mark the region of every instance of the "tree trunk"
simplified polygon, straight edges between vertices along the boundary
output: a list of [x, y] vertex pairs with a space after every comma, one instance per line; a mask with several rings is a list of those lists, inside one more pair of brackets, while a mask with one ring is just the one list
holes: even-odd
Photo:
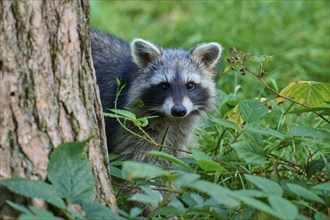
[[[91, 60], [89, 33], [89, 5], [88, 0], [46, 1], [28, 1], [0, 0], [0, 106], [0, 179], [8, 178], [16, 176], [33, 179], [45, 179], [47, 175], [48, 156], [55, 147], [64, 142], [77, 140], [81, 141], [93, 136], [88, 146], [88, 155], [96, 183], [96, 199], [114, 210], [116, 205], [107, 168], [107, 155], [103, 116]], [[8, 214], [9, 209], [5, 207], [3, 202], [4, 192], [1, 188], [0, 197], [0, 218]]]

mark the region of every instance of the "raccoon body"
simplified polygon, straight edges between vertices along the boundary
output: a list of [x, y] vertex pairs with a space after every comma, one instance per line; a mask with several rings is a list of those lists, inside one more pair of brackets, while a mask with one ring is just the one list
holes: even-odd
[[[155, 115], [160, 116], [149, 120], [149, 124], [144, 129], [154, 141], [160, 144], [166, 132], [164, 145], [172, 148], [163, 150], [173, 155], [178, 156], [192, 135], [199, 116], [201, 112], [211, 109], [215, 103], [215, 85], [213, 79], [216, 72], [216, 66], [222, 50], [221, 46], [216, 43], [200, 44], [187, 51], [180, 49], [164, 49], [151, 42], [140, 39], [136, 39], [130, 44], [121, 39], [109, 34], [91, 31], [91, 42], [92, 56], [101, 98], [102, 105], [104, 111], [113, 108], [117, 90], [116, 77], [126, 84], [117, 102], [117, 108], [123, 109], [132, 107], [133, 103], [137, 100], [143, 101], [143, 107], [133, 110], [138, 116]], [[159, 149], [154, 145], [122, 129], [114, 119], [105, 118], [108, 147], [110, 151], [120, 153], [122, 159], [152, 163], [153, 159], [146, 151]], [[141, 133], [134, 125], [127, 124], [128, 128], [137, 133]], [[170, 165], [159, 159], [158, 164], [163, 167]]]

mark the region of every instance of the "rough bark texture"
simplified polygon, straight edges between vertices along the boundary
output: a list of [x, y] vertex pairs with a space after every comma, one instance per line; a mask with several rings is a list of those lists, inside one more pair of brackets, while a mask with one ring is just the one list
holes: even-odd
[[[48, 1], [28, 1], [0, 0], [0, 126], [0, 179], [16, 176], [34, 179], [45, 179], [47, 174], [48, 157], [51, 151], [61, 143], [68, 141], [81, 140], [94, 136], [89, 143], [88, 152], [90, 162], [96, 182], [96, 199], [114, 209], [116, 205], [106, 165], [108, 160], [107, 156], [103, 117], [90, 55], [89, 26], [89, 5], [87, 0]], [[3, 203], [4, 195], [0, 188], [0, 218], [9, 214]]]

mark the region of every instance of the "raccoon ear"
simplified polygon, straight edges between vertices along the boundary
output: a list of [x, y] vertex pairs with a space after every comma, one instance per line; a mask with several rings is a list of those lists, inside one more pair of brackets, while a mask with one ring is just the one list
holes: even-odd
[[199, 62], [201, 62], [208, 71], [215, 72], [215, 68], [218, 61], [220, 57], [222, 50], [222, 48], [220, 44], [212, 42], [212, 43], [201, 44], [194, 47], [190, 50], [190, 55], [191, 57]]
[[154, 60], [156, 60], [160, 59], [163, 53], [163, 49], [154, 44], [148, 41], [146, 41], [142, 39], [134, 39], [131, 44], [132, 55], [134, 63], [138, 65], [138, 67], [143, 68], [149, 63]]

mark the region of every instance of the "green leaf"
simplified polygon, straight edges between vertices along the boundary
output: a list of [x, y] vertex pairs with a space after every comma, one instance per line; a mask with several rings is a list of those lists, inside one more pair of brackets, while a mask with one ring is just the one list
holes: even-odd
[[142, 186], [141, 187], [141, 188], [149, 197], [153, 199], [155, 205], [156, 204], [157, 204], [163, 200], [163, 198], [159, 191], [158, 190], [154, 190], [150, 188]]
[[283, 191], [279, 184], [275, 182], [268, 179], [262, 177], [245, 174], [246, 175], [244, 175], [247, 180], [255, 185], [260, 189], [269, 195], [280, 196], [282, 196], [283, 192]]
[[174, 199], [173, 197], [169, 203], [169, 206], [177, 208], [179, 210], [184, 213], [186, 210], [185, 206], [184, 206], [180, 200], [176, 197], [174, 197]]
[[234, 193], [228, 189], [210, 182], [202, 180], [197, 180], [189, 185], [190, 188], [193, 188], [201, 192], [205, 193], [215, 200], [218, 204], [224, 205], [230, 208], [234, 208], [239, 206], [239, 204], [240, 204], [238, 200], [232, 197]]
[[318, 202], [325, 204], [324, 200], [319, 197], [316, 193], [302, 186], [295, 184], [291, 183], [287, 183], [287, 186], [289, 190], [293, 193], [306, 199]]
[[212, 160], [213, 159], [201, 151], [197, 149], [192, 149], [192, 153], [194, 160], [195, 158], [198, 164], [203, 170], [208, 171], [226, 171], [226, 169], [218, 163]]
[[239, 103], [239, 107], [240, 113], [243, 119], [248, 123], [250, 123], [256, 121], [265, 116], [268, 112], [268, 108], [258, 100], [251, 99], [249, 100], [244, 100]]
[[164, 152], [156, 151], [149, 151], [148, 153], [155, 156], [163, 159], [176, 164], [183, 166], [187, 168], [190, 168], [190, 166], [181, 160], [172, 155], [169, 154]]
[[64, 197], [71, 203], [75, 203], [80, 204], [85, 200], [89, 200], [92, 198], [94, 190], [94, 179], [91, 171], [89, 165], [86, 153], [85, 154], [84, 147], [87, 142], [68, 142], [70, 143], [65, 143], [58, 146], [51, 155], [50, 160], [48, 166], [48, 179], [52, 182], [54, 186], [61, 194]]
[[249, 132], [255, 133], [263, 135], [268, 135], [273, 136], [279, 138], [283, 140], [285, 137], [285, 135], [278, 131], [268, 128], [261, 127], [259, 126], [249, 124], [245, 124], [247, 125], [244, 125], [244, 130], [245, 130]]
[[195, 193], [193, 193], [189, 196], [195, 201], [195, 204], [194, 208], [202, 208], [204, 205], [204, 199], [199, 195]]
[[272, 215], [276, 217], [281, 218], [281, 217], [273, 208], [266, 204], [252, 197], [247, 196], [238, 191], [236, 191], [232, 196], [237, 199], [238, 199], [244, 203], [248, 206], [256, 209], [261, 211]]
[[124, 220], [127, 218], [123, 218], [121, 217], [117, 214], [112, 212], [110, 209], [103, 205], [97, 202], [93, 201], [83, 202], [83, 208], [86, 214], [86, 219], [91, 220], [107, 219], [118, 220]]
[[231, 70], [231, 67], [234, 65], [230, 64], [227, 64], [223, 72], [224, 73], [229, 72], [227, 71]]
[[133, 207], [130, 211], [129, 216], [133, 218], [134, 218], [141, 214], [142, 210], [141, 209], [137, 207]]
[[123, 167], [122, 171], [124, 176], [125, 176], [129, 179], [138, 178], [153, 178], [165, 175], [167, 174], [166, 171], [165, 171], [158, 167], [154, 165], [145, 163], [140, 163], [132, 161], [127, 161], [123, 162]]
[[148, 195], [140, 193], [137, 193], [135, 194], [128, 199], [131, 201], [135, 201], [140, 202], [146, 204], [153, 205], [157, 205], [157, 202], [156, 204], [153, 198], [152, 198]]
[[103, 112], [105, 113], [103, 113], [105, 117], [118, 118], [122, 118], [126, 119], [126, 117], [119, 115], [111, 113]]
[[235, 130], [239, 130], [239, 127], [233, 122], [225, 119], [212, 117], [209, 119], [215, 123], [219, 124], [223, 126], [231, 128]]
[[[308, 106], [309, 107], [321, 107], [326, 105], [326, 101], [330, 101], [330, 84], [310, 81], [300, 81], [292, 83], [291, 83], [283, 89], [280, 93], [280, 95], [291, 98], [292, 99], [300, 103]], [[277, 103], [281, 103], [287, 100], [281, 98], [277, 98]]]
[[323, 191], [327, 193], [330, 193], [330, 182], [324, 182], [326, 183], [321, 183], [317, 185], [315, 185], [310, 188], [314, 189], [312, 190]]
[[291, 130], [291, 135], [294, 136], [303, 136], [307, 137], [324, 138], [329, 139], [330, 137], [330, 133], [319, 130], [315, 128], [299, 125], [295, 125]]
[[110, 165], [109, 168], [111, 177], [112, 176], [114, 176], [118, 178], [122, 179], [125, 177], [123, 177], [121, 169], [118, 168], [114, 166]]
[[57, 220], [61, 219], [53, 215], [54, 214], [44, 209], [31, 206], [29, 206], [29, 208], [31, 211], [31, 213], [29, 214], [25, 213], [20, 215], [18, 219], [21, 220], [32, 220], [30, 219], [36, 220], [40, 219], [41, 220], [46, 220], [44, 219], [51, 220]]
[[314, 216], [314, 219], [317, 220], [329, 220], [329, 216], [327, 214], [319, 212], [316, 212]]
[[117, 76], [116, 79], [116, 84], [118, 88], [120, 87], [121, 83], [119, 78]]
[[26, 214], [32, 214], [32, 212], [24, 206], [10, 201], [6, 200], [6, 203], [11, 207], [16, 210]]
[[228, 121], [230, 121], [236, 124], [239, 129], [243, 128], [242, 127], [242, 123], [243, 125], [244, 121], [240, 113], [240, 110], [239, 105], [236, 105], [235, 107], [228, 112], [226, 114], [226, 119], [227, 117]]
[[9, 190], [19, 195], [20, 195], [31, 198], [38, 198], [43, 200], [59, 208], [64, 209], [65, 209], [65, 205], [63, 201], [57, 192], [52, 185], [49, 184], [41, 181], [19, 178], [10, 178], [12, 179], [8, 179], [0, 180], [0, 184], [3, 185]]
[[296, 219], [297, 215], [298, 215], [298, 211], [297, 207], [287, 200], [279, 196], [274, 196], [272, 195], [268, 197], [268, 200], [270, 204], [281, 219], [289, 220], [290, 219]]
[[173, 183], [174, 183], [176, 187], [180, 188], [189, 186], [190, 184], [194, 182], [200, 178], [200, 176], [199, 174], [184, 172], [179, 172], [175, 174], [176, 179], [175, 180]]
[[239, 190], [235, 191], [238, 192], [242, 195], [245, 195], [251, 197], [263, 198], [268, 196], [268, 194], [264, 192], [259, 190], [249, 189], [245, 189], [243, 190]]
[[132, 120], [136, 120], [136, 115], [133, 113], [129, 111], [121, 109], [108, 109], [112, 112], [121, 116], [123, 116]]
[[249, 163], [256, 164], [263, 164], [265, 161], [265, 154], [263, 150], [259, 145], [251, 143], [245, 141], [241, 141], [233, 144], [231, 146], [236, 152], [240, 158]]
[[139, 118], [133, 121], [139, 126], [142, 127], [144, 127], [148, 125], [148, 119], [146, 118]]

